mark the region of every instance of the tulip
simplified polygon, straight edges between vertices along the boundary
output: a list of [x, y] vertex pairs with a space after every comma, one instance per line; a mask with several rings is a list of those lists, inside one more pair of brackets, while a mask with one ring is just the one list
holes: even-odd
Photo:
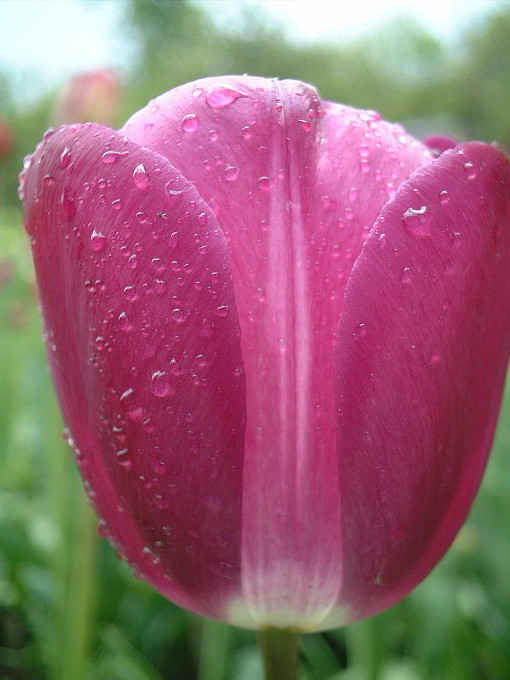
[[510, 167], [496, 147], [476, 142], [461, 144], [435, 158], [427, 147], [375, 113], [320, 100], [313, 87], [298, 82], [234, 76], [200, 80], [165, 93], [136, 114], [118, 132], [95, 124], [65, 126], [45, 136], [21, 177], [26, 229], [31, 238], [53, 379], [86, 487], [101, 517], [102, 532], [155, 588], [181, 607], [243, 627], [324, 631], [374, 614], [396, 603], [425, 577], [453, 542], [479, 487], [499, 412], [510, 345]]
[[12, 127], [8, 121], [8, 120], [0, 117], [0, 160], [9, 155], [12, 149], [13, 145], [13, 134]]
[[108, 125], [112, 125], [116, 119], [119, 105], [120, 83], [117, 75], [113, 70], [101, 69], [94, 71], [82, 73], [74, 75], [59, 97], [52, 115], [52, 123], [59, 125], [65, 123], [94, 121]]

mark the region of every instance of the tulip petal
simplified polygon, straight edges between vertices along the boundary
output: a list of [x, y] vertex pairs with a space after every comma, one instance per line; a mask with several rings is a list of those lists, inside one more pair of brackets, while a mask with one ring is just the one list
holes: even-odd
[[419, 169], [401, 186], [394, 200], [385, 206], [354, 267], [347, 286], [336, 351], [337, 443], [343, 534], [343, 583], [338, 605], [321, 625], [325, 628], [370, 615], [393, 604], [417, 584], [443, 555], [463, 522], [480, 483], [498, 416], [510, 346], [510, 173], [508, 161], [494, 148], [471, 142], [445, 153], [428, 166]]
[[240, 591], [241, 483], [246, 405], [236, 308], [226, 242], [214, 216], [191, 185], [164, 158], [101, 126], [89, 124], [62, 128], [39, 146], [24, 179], [26, 229], [31, 237], [53, 374], [66, 422], [72, 431], [78, 464], [103, 521], [102, 532], [112, 535], [121, 553], [162, 593], [182, 606], [210, 616], [222, 616], [226, 606]]
[[[379, 121], [377, 114], [326, 103], [323, 111], [315, 90], [301, 83], [244, 77], [210, 78], [175, 89], [155, 100], [126, 123], [123, 130], [131, 139], [167, 156], [212, 206], [229, 243], [247, 384], [247, 420], [243, 481], [243, 583], [248, 612], [259, 624], [313, 626], [335, 601], [341, 581], [339, 493], [336, 470], [333, 368], [333, 336], [343, 299], [343, 287], [371, 225], [396, 184], [431, 157], [425, 147], [408, 137], [402, 128]], [[373, 191], [374, 172], [382, 190]]]
[[216, 211], [219, 223], [228, 240], [241, 333], [241, 343], [246, 381], [247, 409], [243, 477], [242, 568], [244, 602], [232, 606], [232, 619], [239, 624], [252, 617], [260, 625], [304, 625], [322, 616], [336, 600], [339, 584], [339, 506], [334, 439], [334, 401], [332, 359], [332, 317], [328, 301], [323, 297], [324, 279], [331, 256], [316, 238], [315, 197], [316, 133], [320, 102], [314, 90], [300, 83], [233, 77], [209, 80], [180, 88], [155, 100], [149, 108], [135, 115], [123, 130], [133, 140], [167, 156]]

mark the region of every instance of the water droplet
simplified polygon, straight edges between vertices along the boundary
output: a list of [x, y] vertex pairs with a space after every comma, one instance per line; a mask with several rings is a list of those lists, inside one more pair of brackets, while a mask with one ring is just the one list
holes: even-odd
[[313, 125], [308, 121], [303, 119], [299, 119], [298, 122], [304, 130], [304, 131], [308, 133], [308, 132], [312, 131], [313, 127]]
[[357, 200], [358, 196], [358, 190], [354, 187], [352, 187], [349, 191], [349, 199], [351, 202], [355, 202]]
[[153, 270], [159, 273], [160, 273], [166, 270], [166, 265], [161, 258], [157, 257], [151, 259], [151, 266]]
[[172, 318], [178, 323], [180, 323], [184, 321], [185, 317], [184, 312], [179, 308], [174, 308], [171, 313]]
[[386, 235], [385, 233], [381, 233], [378, 235], [377, 242], [378, 247], [382, 249], [385, 248], [386, 244]]
[[407, 267], [404, 267], [401, 273], [401, 279], [402, 283], [410, 283], [411, 281], [411, 275], [410, 268], [406, 266]]
[[119, 449], [115, 454], [117, 463], [129, 469], [131, 466], [131, 461], [129, 457], [129, 452], [127, 448]]
[[114, 199], [111, 204], [113, 209], [118, 210], [120, 210], [122, 206], [121, 201], [120, 199]]
[[476, 171], [472, 163], [471, 162], [467, 162], [463, 165], [467, 178], [470, 180], [476, 178]]
[[239, 175], [239, 168], [235, 166], [227, 166], [224, 171], [224, 174], [225, 180], [231, 182], [236, 180]]
[[223, 306], [219, 306], [214, 310], [214, 314], [219, 317], [226, 317], [228, 313], [229, 307], [229, 305], [221, 305]]
[[263, 190], [265, 191], [270, 190], [273, 184], [269, 177], [265, 176], [261, 176], [258, 180], [258, 185], [260, 190]]
[[450, 199], [449, 195], [447, 190], [444, 190], [440, 192], [439, 197], [441, 203], [444, 204], [448, 203]]
[[167, 193], [168, 197], [168, 201], [171, 206], [176, 206], [182, 201], [183, 195], [183, 191], [179, 190], [172, 189], [173, 184], [170, 182], [165, 186]]
[[237, 99], [247, 97], [247, 95], [226, 86], [216, 86], [209, 90], [206, 95], [206, 103], [212, 108], [217, 109], [221, 109], [225, 108], [231, 104]]
[[244, 126], [241, 131], [242, 135], [245, 140], [249, 140], [252, 136], [251, 130], [249, 126]]
[[346, 207], [344, 210], [344, 214], [346, 218], [348, 221], [352, 221], [354, 218], [354, 213], [352, 209], [353, 208]]
[[365, 145], [361, 145], [357, 147], [357, 151], [360, 157], [363, 158], [368, 158], [370, 151], [369, 147]]
[[97, 351], [102, 352], [104, 349], [105, 344], [103, 336], [97, 336], [95, 339], [95, 344]]
[[128, 265], [130, 269], [136, 269], [138, 265], [137, 256], [134, 252], [128, 259]]
[[152, 373], [150, 386], [150, 390], [153, 395], [161, 398], [165, 397], [169, 395], [171, 391], [170, 383], [168, 378], [168, 374], [164, 371], [159, 371], [159, 370]]
[[121, 402], [127, 400], [134, 392], [133, 388], [129, 388], [125, 390], [120, 397], [120, 400]]
[[171, 233], [169, 240], [169, 244], [171, 248], [171, 249], [175, 249], [177, 247], [178, 243], [178, 233], [179, 232], [175, 231]]
[[141, 190], [145, 190], [149, 188], [150, 182], [145, 168], [143, 162], [142, 164], [137, 165], [133, 171], [133, 181], [136, 187]]
[[197, 115], [193, 114], [189, 114], [184, 116], [181, 123], [181, 127], [184, 132], [190, 133], [194, 132], [198, 129], [199, 125], [199, 119]]
[[207, 218], [206, 213], [203, 212], [199, 214], [197, 218], [197, 221], [200, 226], [204, 226], [206, 224], [207, 220]]
[[177, 376], [181, 375], [182, 371], [182, 370], [179, 364], [175, 358], [172, 358], [169, 363], [169, 370], [173, 375]]
[[67, 145], [62, 152], [60, 157], [59, 166], [62, 169], [66, 168], [69, 164], [71, 160], [72, 156], [71, 150]]
[[101, 158], [102, 162], [109, 165], [117, 162], [121, 158], [128, 155], [128, 151], [121, 152], [117, 151], [107, 151], [102, 154]]
[[74, 199], [74, 193], [69, 187], [64, 187], [61, 197], [61, 204], [65, 215], [68, 220], [73, 219], [76, 214], [77, 210], [76, 205]]
[[123, 292], [125, 297], [127, 301], [133, 302], [137, 299], [137, 295], [136, 290], [134, 286], [130, 285], [125, 287]]
[[133, 330], [133, 326], [129, 321], [128, 317], [125, 311], [124, 311], [119, 314], [118, 320], [120, 329], [125, 332], [129, 332]]
[[103, 250], [105, 243], [105, 235], [99, 232], [94, 228], [92, 232], [90, 242], [92, 250], [96, 252]]
[[211, 130], [209, 133], [208, 138], [210, 142], [215, 142], [218, 140], [219, 136], [217, 131], [215, 130]]
[[409, 233], [415, 236], [425, 236], [430, 233], [425, 216], [428, 207], [424, 205], [417, 209], [408, 208], [403, 216], [404, 223]]
[[358, 339], [363, 338], [366, 334], [366, 327], [364, 323], [359, 323], [356, 330], [354, 331], [353, 336]]

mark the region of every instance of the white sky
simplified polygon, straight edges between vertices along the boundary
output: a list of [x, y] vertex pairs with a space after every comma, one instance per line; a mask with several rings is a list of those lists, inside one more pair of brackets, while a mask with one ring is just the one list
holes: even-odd
[[[109, 66], [121, 69], [129, 63], [132, 48], [115, 29], [124, 10], [121, 0], [86, 1], [74, 0], [0, 0], [0, 70], [14, 75], [19, 84], [18, 99], [25, 100], [66, 79], [74, 72]], [[235, 26], [236, 17], [243, 5], [255, 6], [268, 15], [278, 20], [288, 36], [301, 40], [330, 40], [343, 41], [359, 36], [398, 15], [412, 16], [435, 34], [446, 39], [454, 39], [461, 29], [498, 5], [502, 0], [336, 0], [194, 0], [206, 10], [214, 21], [230, 27]]]

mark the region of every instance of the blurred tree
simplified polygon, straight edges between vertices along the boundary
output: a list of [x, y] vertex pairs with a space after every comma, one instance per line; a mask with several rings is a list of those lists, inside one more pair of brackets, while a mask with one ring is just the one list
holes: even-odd
[[463, 44], [463, 53], [458, 69], [452, 72], [451, 81], [455, 94], [454, 103], [457, 113], [475, 137], [489, 141], [496, 139], [510, 149], [510, 3], [500, 5], [498, 10], [490, 14], [485, 22], [469, 32]]

